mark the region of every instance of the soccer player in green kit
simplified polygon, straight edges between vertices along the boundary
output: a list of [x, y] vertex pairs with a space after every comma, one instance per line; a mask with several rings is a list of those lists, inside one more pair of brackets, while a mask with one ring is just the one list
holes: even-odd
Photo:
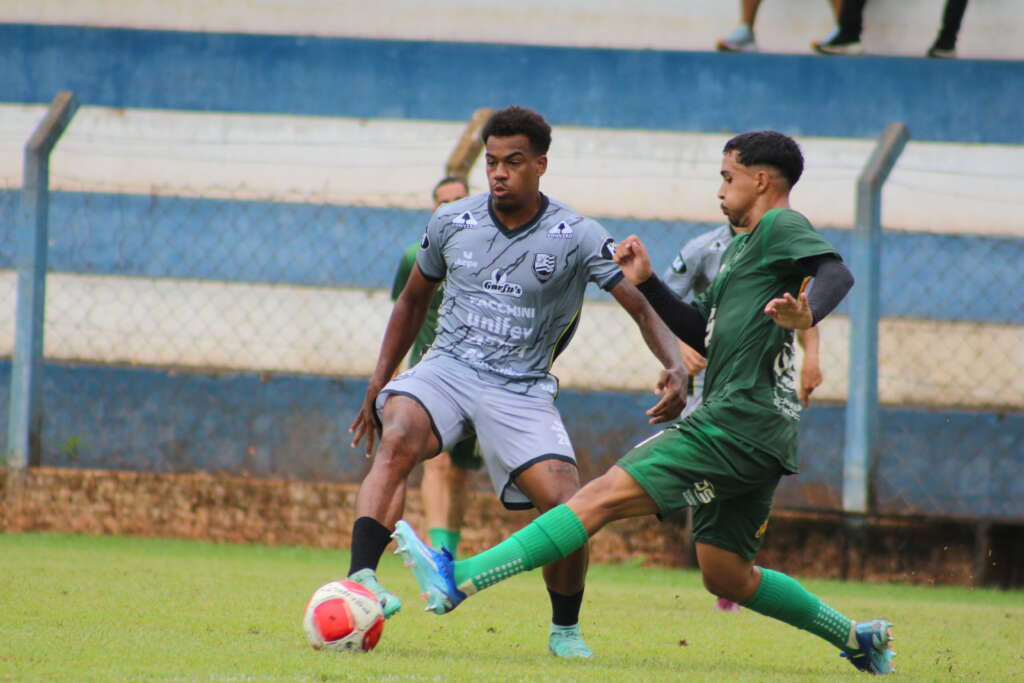
[[[854, 282], [835, 249], [817, 234], [805, 217], [789, 208], [789, 192], [802, 173], [804, 160], [796, 142], [770, 130], [734, 136], [724, 147], [719, 198], [731, 225], [751, 231], [737, 236], [724, 254], [721, 272], [706, 292], [691, 306], [679, 300], [652, 271], [649, 256], [639, 239], [632, 235], [617, 246], [615, 258], [627, 280], [635, 284], [674, 333], [707, 358], [704, 405], [687, 418], [640, 443], [604, 474], [586, 485], [564, 504], [552, 509], [495, 547], [459, 562], [423, 544], [401, 520], [394, 535], [428, 600], [428, 609], [440, 614], [455, 608], [465, 598], [512, 575], [544, 565], [571, 553], [607, 524], [619, 519], [650, 514], [666, 515], [688, 506], [694, 508], [694, 536], [705, 587], [716, 595], [819, 636], [839, 649], [857, 668], [877, 675], [893, 672], [890, 623], [880, 620], [857, 623], [836, 611], [789, 576], [754, 564], [768, 518], [772, 497], [781, 476], [796, 473], [797, 422], [800, 410], [793, 370], [793, 330], [810, 328], [836, 307]], [[807, 276], [814, 277], [809, 293], [800, 289]]]

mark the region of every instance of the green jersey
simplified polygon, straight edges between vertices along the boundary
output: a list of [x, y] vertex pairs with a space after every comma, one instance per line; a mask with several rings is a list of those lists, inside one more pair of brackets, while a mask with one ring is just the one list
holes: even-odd
[[791, 473], [798, 472], [796, 457], [797, 428], [800, 412], [794, 369], [794, 333], [777, 325], [763, 310], [768, 301], [787, 292], [796, 297], [806, 275], [796, 260], [823, 254], [836, 254], [835, 249], [818, 234], [803, 215], [788, 209], [776, 209], [766, 213], [752, 232], [736, 236], [723, 255], [720, 273], [694, 304], [707, 321], [705, 341], [707, 352], [704, 403], [690, 418], [714, 426], [776, 458], [785, 470]]
[[[438, 311], [443, 299], [443, 288], [439, 287], [435, 292], [428, 308], [424, 322], [417, 334], [410, 353], [410, 365], [416, 364], [433, 342], [435, 337], [438, 319]], [[391, 300], [396, 301], [408, 281], [420, 247], [418, 243], [413, 243], [406, 248], [396, 273], [391, 292]]]

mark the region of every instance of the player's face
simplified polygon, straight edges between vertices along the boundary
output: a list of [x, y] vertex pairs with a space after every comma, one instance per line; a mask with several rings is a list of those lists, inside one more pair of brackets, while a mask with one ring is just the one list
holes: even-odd
[[466, 187], [460, 182], [450, 182], [437, 187], [434, 194], [434, 209], [444, 204], [462, 199], [468, 195]]
[[754, 170], [738, 162], [736, 158], [738, 154], [737, 150], [732, 150], [723, 157], [721, 168], [722, 181], [718, 193], [722, 210], [732, 225], [738, 228], [753, 228], [748, 224], [751, 211], [759, 195], [757, 176]]
[[540, 178], [546, 170], [547, 159], [545, 155], [537, 155], [533, 152], [528, 139], [524, 134], [505, 137], [490, 136], [487, 140], [485, 157], [488, 182], [494, 209], [501, 212], [513, 213], [530, 205], [538, 196]]

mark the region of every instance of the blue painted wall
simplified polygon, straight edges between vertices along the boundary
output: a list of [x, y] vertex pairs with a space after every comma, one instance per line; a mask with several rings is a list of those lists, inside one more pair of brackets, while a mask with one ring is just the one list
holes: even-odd
[[[175, 197], [52, 192], [49, 267], [55, 271], [96, 274], [370, 288], [390, 288], [402, 246], [418, 240], [429, 215], [426, 211], [272, 202], [198, 199]], [[882, 250], [882, 315], [1024, 324], [1024, 297], [977, 297], [977, 291], [1011, 291], [1018, 285], [1024, 257], [1024, 238], [892, 232], [884, 235]], [[665, 267], [683, 242], [717, 225], [694, 222], [600, 219], [614, 236], [636, 233], [666, 262], [655, 265]], [[0, 269], [13, 267], [15, 192], [0, 191]], [[842, 253], [849, 254], [849, 231], [825, 228], [821, 232]], [[970, 276], [971, 287], [950, 287], [960, 275]], [[590, 297], [608, 299], [608, 295], [597, 288], [589, 288]]]
[[1024, 62], [987, 60], [937, 60], [871, 57], [832, 60], [796, 55], [734, 55], [705, 52], [555, 48], [486, 44], [375, 40], [110, 29], [10, 24], [0, 26], [0, 97], [7, 102], [47, 103], [58, 90], [72, 89], [85, 105], [214, 111], [279, 113], [355, 117], [466, 120], [475, 108], [520, 103], [541, 110], [553, 123], [618, 128], [717, 132], [772, 128], [796, 135], [875, 138], [890, 121], [905, 121], [916, 139], [1021, 144], [1024, 140], [1020, 103], [1024, 101]]
[[[369, 464], [360, 452], [350, 449], [347, 429], [366, 389], [365, 381], [316, 377], [262, 377], [252, 374], [213, 376], [123, 368], [47, 365], [44, 374], [44, 465], [64, 467], [90, 467], [161, 472], [208, 470], [343, 481], [360, 479]], [[881, 415], [884, 437], [877, 472], [879, 512], [1006, 518], [1019, 517], [1024, 484], [1020, 474], [1019, 444], [1024, 443], [1024, 415], [997, 415], [963, 412], [884, 409]], [[557, 401], [588, 478], [605, 471], [631, 446], [654, 432], [641, 415], [653, 400], [646, 394], [563, 391]], [[818, 406], [805, 413], [800, 434], [801, 475], [784, 479], [776, 498], [776, 505], [831, 510], [839, 505], [843, 420], [843, 407]], [[9, 382], [10, 363], [1, 363], [0, 387]], [[8, 396], [0, 391], [0, 414], [6, 414]], [[612, 425], [608, 430], [593, 430], [593, 424]], [[993, 441], [989, 436], [995, 429], [1001, 436]]]

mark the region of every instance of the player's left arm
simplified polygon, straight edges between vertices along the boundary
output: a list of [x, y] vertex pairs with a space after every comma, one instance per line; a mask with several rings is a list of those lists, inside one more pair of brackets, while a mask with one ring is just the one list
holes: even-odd
[[805, 409], [809, 406], [811, 393], [822, 383], [823, 379], [820, 364], [820, 335], [817, 326], [806, 329], [796, 331], [797, 340], [803, 349], [803, 362], [801, 370], [801, 379], [799, 389], [799, 398]]
[[663, 365], [657, 384], [655, 393], [661, 397], [658, 403], [646, 411], [651, 425], [668, 421], [677, 417], [685, 406], [685, 396], [687, 376], [681, 358], [677, 341], [674, 336], [636, 287], [625, 279], [621, 279], [610, 291], [614, 298], [633, 318], [641, 332], [648, 347]]
[[810, 328], [815, 325], [832, 311], [842, 300], [854, 284], [854, 277], [839, 256], [833, 252], [804, 258], [797, 260], [806, 275], [815, 279], [809, 292], [805, 290], [794, 297], [787, 292], [781, 297], [770, 300], [764, 308], [764, 313], [772, 318], [776, 324], [784, 328], [797, 330]]

